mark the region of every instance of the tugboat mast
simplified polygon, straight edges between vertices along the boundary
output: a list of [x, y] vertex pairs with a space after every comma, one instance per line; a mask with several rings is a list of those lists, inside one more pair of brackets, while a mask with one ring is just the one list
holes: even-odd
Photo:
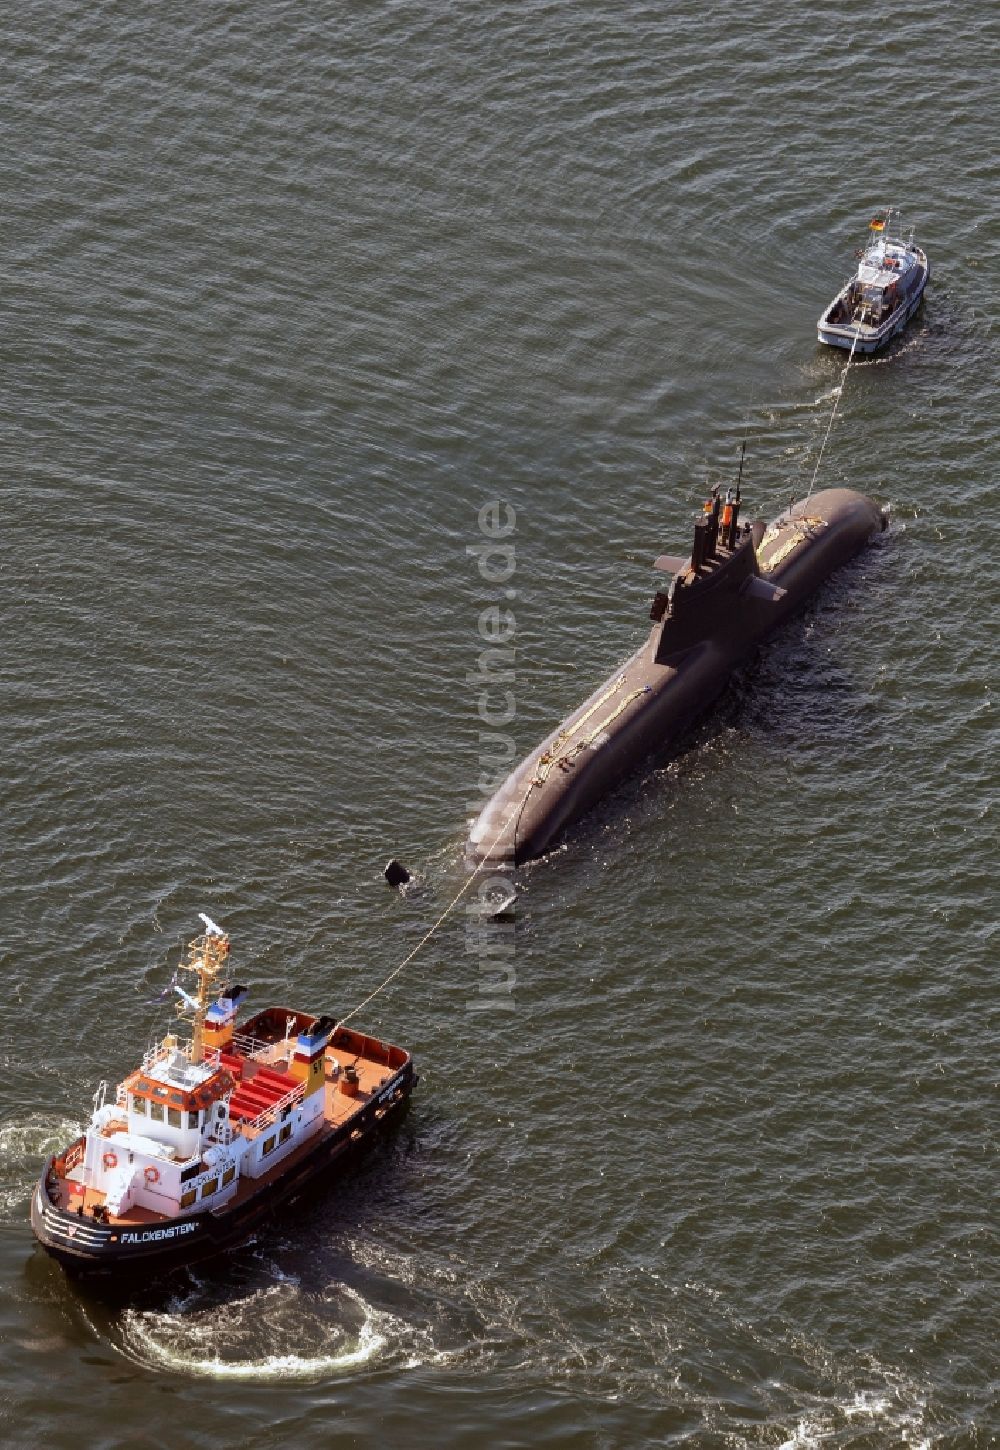
[[214, 982], [224, 972], [230, 948], [229, 937], [205, 916], [206, 931], [188, 943], [186, 959], [179, 964], [179, 970], [192, 972], [196, 979], [195, 993], [191, 994], [176, 986], [181, 999], [177, 1004], [177, 1013], [180, 1018], [193, 1024], [190, 1057], [191, 1064], [200, 1064], [204, 1058], [204, 1023], [208, 1011], [218, 995], [213, 989]]

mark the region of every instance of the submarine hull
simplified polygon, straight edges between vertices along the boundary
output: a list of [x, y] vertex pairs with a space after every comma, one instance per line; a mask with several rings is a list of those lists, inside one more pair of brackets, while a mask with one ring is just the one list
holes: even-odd
[[724, 690], [733, 672], [775, 628], [801, 607], [831, 573], [855, 556], [887, 524], [883, 513], [871, 500], [853, 490], [833, 489], [816, 494], [789, 509], [752, 540], [748, 536], [731, 552], [723, 550], [717, 567], [682, 571], [666, 618], [656, 623], [645, 643], [509, 775], [472, 825], [467, 848], [474, 859], [516, 863], [543, 855], [556, 844], [569, 827], [653, 753], [669, 749]]

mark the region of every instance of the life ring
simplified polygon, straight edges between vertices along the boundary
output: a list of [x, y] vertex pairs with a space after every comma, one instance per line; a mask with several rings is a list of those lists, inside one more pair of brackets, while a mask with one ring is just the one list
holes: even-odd
[[144, 1180], [147, 1185], [152, 1186], [160, 1181], [160, 1174], [158, 1169], [153, 1165], [148, 1165], [144, 1171]]
[[104, 1152], [102, 1159], [102, 1163], [105, 1170], [109, 1171], [115, 1168], [118, 1162], [117, 1154], [112, 1149]]

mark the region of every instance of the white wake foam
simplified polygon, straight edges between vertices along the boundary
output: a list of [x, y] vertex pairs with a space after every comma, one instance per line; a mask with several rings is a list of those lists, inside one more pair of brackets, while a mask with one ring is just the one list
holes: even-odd
[[0, 1128], [0, 1221], [22, 1220], [26, 1212], [34, 1186], [46, 1157], [70, 1144], [83, 1131], [79, 1122], [63, 1117], [32, 1115], [19, 1121], [11, 1122]]
[[277, 1380], [317, 1381], [374, 1362], [392, 1342], [405, 1338], [406, 1326], [369, 1304], [354, 1290], [339, 1285], [333, 1307], [330, 1298], [311, 1301], [292, 1279], [286, 1278], [240, 1298], [195, 1309], [191, 1300], [174, 1302], [165, 1310], [125, 1310], [122, 1321], [122, 1347], [127, 1356], [149, 1368], [200, 1378], [263, 1382]]

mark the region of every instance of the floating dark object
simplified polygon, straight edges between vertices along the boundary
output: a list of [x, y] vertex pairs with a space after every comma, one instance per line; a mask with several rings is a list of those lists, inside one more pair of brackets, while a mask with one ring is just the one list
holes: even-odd
[[397, 859], [393, 858], [387, 864], [384, 870], [384, 876], [390, 886], [398, 888], [410, 882], [412, 878], [410, 873]]
[[493, 920], [513, 920], [513, 909], [517, 900], [517, 894], [512, 888], [505, 892], [481, 900], [482, 915]]
[[775, 627], [796, 611], [831, 573], [854, 556], [888, 522], [879, 508], [862, 494], [841, 488], [820, 492], [791, 507], [770, 524], [739, 524], [740, 488], [722, 500], [715, 489], [695, 527], [692, 554], [687, 560], [664, 555], [653, 566], [675, 575], [667, 592], [656, 593], [650, 612], [654, 624], [646, 644], [514, 769], [478, 817], [470, 832], [469, 849], [475, 859], [518, 862], [540, 856], [617, 783], [652, 754], [669, 748], [724, 689], [733, 671]]

